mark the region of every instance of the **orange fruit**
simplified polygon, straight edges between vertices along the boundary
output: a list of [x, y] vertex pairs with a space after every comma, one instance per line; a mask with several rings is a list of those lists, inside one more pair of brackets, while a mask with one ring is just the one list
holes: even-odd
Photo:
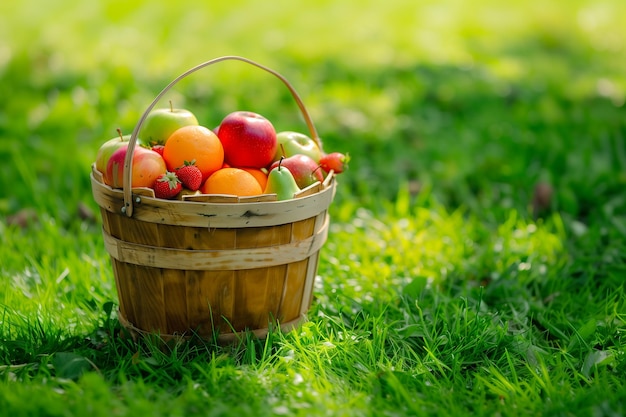
[[257, 179], [250, 173], [238, 168], [223, 168], [210, 175], [200, 189], [203, 194], [224, 194], [240, 196], [246, 196], [261, 195], [263, 191]]
[[268, 174], [262, 170], [261, 169], [251, 168], [240, 168], [251, 174], [256, 178], [260, 185], [262, 189], [266, 189], [265, 188], [267, 182]]
[[188, 125], [180, 128], [174, 131], [168, 138], [163, 150], [163, 159], [165, 160], [168, 170], [174, 172], [178, 168], [184, 165], [186, 160], [190, 162], [195, 160], [195, 164], [200, 170], [204, 179], [208, 178], [211, 174], [221, 168], [224, 162], [224, 149], [218, 137], [209, 129], [203, 126], [195, 125]]

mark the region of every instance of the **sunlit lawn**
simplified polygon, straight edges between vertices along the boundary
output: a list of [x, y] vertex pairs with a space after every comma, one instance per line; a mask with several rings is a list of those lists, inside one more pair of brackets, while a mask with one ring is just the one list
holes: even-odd
[[[624, 415], [626, 306], [623, 283], [626, 272], [626, 34], [619, 16], [626, 16], [626, 5], [619, 1], [416, 3], [411, 1], [294, 3], [238, 1], [226, 3], [73, 2], [65, 0], [50, 4], [31, 1], [0, 5], [0, 272], [0, 414], [13, 416], [152, 415], [346, 415]], [[119, 128], [129, 133], [144, 108], [168, 81], [194, 64], [224, 54], [244, 55], [277, 69], [291, 81], [303, 97], [327, 148], [351, 153], [351, 167], [340, 179], [328, 241], [323, 248], [309, 321], [290, 334], [271, 333], [265, 341], [246, 337], [232, 347], [199, 340], [165, 349], [149, 341], [128, 339], [116, 318], [117, 294], [87, 173], [99, 145]], [[246, 108], [265, 114], [281, 131], [306, 129], [288, 92], [268, 76], [231, 63], [210, 68], [181, 83], [172, 99], [194, 110], [207, 127], [215, 125], [229, 111]]]

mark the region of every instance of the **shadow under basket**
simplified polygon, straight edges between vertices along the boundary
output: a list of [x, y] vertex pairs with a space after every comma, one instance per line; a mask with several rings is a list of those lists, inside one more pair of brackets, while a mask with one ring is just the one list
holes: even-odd
[[320, 250], [327, 238], [329, 223], [328, 209], [334, 197], [336, 182], [332, 174], [322, 183], [317, 183], [292, 200], [270, 201], [274, 196], [239, 198], [231, 196], [197, 196], [184, 200], [166, 200], [154, 198], [147, 189], [133, 189], [133, 214], [130, 218], [121, 209], [124, 205], [124, 193], [103, 183], [101, 174], [92, 166], [91, 180], [93, 196], [101, 211], [105, 246], [111, 258], [119, 299], [119, 320], [130, 332], [158, 334], [165, 339], [197, 335], [205, 339], [216, 338], [221, 341], [235, 340], [240, 332], [250, 331], [260, 338], [265, 337], [270, 326], [279, 325], [283, 331], [291, 330], [303, 320], [311, 303]]

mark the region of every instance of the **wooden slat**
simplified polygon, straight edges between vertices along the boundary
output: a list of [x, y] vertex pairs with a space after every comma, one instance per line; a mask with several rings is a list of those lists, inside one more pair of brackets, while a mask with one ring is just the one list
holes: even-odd
[[206, 281], [205, 285], [211, 287], [206, 290], [207, 297], [205, 301], [205, 306], [210, 307], [210, 311], [213, 316], [213, 320], [216, 327], [220, 332], [231, 332], [230, 324], [237, 308], [237, 303], [240, 301], [236, 299], [236, 292], [235, 288], [236, 284], [235, 277], [236, 273], [233, 271], [217, 271], [210, 273], [210, 281]]
[[303, 315], [309, 310], [313, 297], [313, 293], [314, 281], [316, 277], [316, 273], [318, 265], [319, 257], [319, 251], [309, 257], [307, 265], [307, 270], [305, 276], [304, 286], [302, 294], [301, 303], [301, 309], [300, 313]]
[[180, 334], [185, 333], [188, 329], [188, 313], [187, 290], [185, 271], [168, 269], [162, 270], [163, 288], [163, 301], [166, 312], [165, 322], [167, 328], [161, 331], [168, 334]]
[[265, 289], [267, 285], [268, 275], [268, 270], [265, 268], [258, 270], [240, 270], [235, 272], [235, 297], [237, 304], [237, 308], [233, 311], [232, 318], [232, 323], [236, 331], [245, 330], [246, 326], [251, 329], [257, 328], [266, 327], [268, 323], [262, 324], [267, 316], [265, 297]]
[[136, 290], [133, 298], [134, 308], [137, 323], [141, 323], [141, 327], [148, 331], [158, 333], [166, 333], [167, 325], [163, 288], [163, 281], [160, 270], [137, 265], [129, 265], [132, 278], [133, 285]]
[[132, 323], [137, 323], [137, 316], [134, 309], [135, 305], [134, 300], [135, 288], [131, 281], [132, 277], [129, 273], [129, 268], [133, 266], [123, 263], [122, 263], [113, 258], [112, 259], [112, 263], [118, 294], [119, 307], [122, 314]]
[[302, 300], [306, 277], [305, 276], [307, 270], [308, 258], [301, 261], [288, 264], [285, 274], [286, 276], [283, 286], [283, 291], [280, 302], [280, 313], [282, 320], [292, 320], [300, 317], [301, 311]]
[[271, 321], [275, 322], [275, 321], [283, 319], [280, 309], [280, 303], [283, 293], [284, 283], [286, 279], [284, 265], [280, 265], [271, 268], [267, 268], [267, 276], [264, 294], [264, 300], [265, 308], [263, 309], [258, 328], [264, 327], [268, 325], [267, 323]]
[[186, 271], [186, 282], [187, 286], [186, 291], [188, 322], [190, 330], [199, 332], [202, 334], [213, 334], [213, 326], [220, 328], [222, 325], [222, 315], [228, 315], [233, 309], [233, 305], [234, 299], [232, 295], [233, 278], [234, 274], [232, 271], [214, 271], [210, 272], [200, 271]]

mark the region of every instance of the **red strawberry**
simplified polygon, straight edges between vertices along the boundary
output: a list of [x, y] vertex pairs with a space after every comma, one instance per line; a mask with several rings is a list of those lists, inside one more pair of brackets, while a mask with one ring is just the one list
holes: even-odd
[[338, 152], [334, 152], [329, 154], [324, 155], [319, 161], [319, 163], [323, 170], [328, 173], [331, 169], [337, 174], [341, 173], [348, 168], [348, 164], [350, 159], [349, 154], [345, 154]]
[[178, 178], [175, 173], [169, 171], [164, 174], [159, 175], [155, 181], [153, 187], [155, 194], [157, 198], [169, 199], [173, 199], [179, 194], [182, 189], [182, 184]]
[[190, 161], [192, 162], [185, 161], [185, 163], [182, 167], [178, 168], [176, 173], [179, 179], [185, 187], [190, 190], [195, 191], [199, 189], [202, 183], [203, 178], [202, 173], [199, 168], [195, 164], [195, 160]]
[[152, 150], [158, 153], [162, 156], [163, 156], [164, 149], [164, 145], [155, 145], [151, 147]]

